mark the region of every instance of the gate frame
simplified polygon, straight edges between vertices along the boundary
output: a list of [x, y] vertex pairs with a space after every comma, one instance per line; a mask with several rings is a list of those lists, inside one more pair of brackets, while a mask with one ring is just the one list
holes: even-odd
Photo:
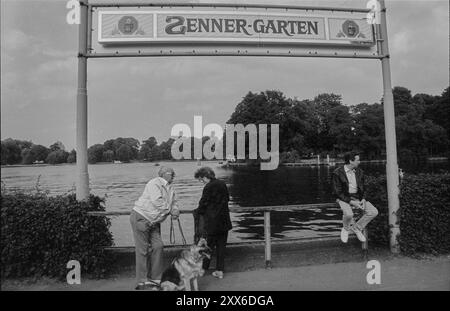
[[[92, 7], [192, 7], [253, 8], [306, 10], [348, 12], [370, 13], [369, 9], [326, 7], [298, 6], [241, 4], [181, 3], [150, 3], [146, 4], [140, 3], [122, 3], [118, 4], [108, 3], [101, 3], [89, 4], [87, 0], [80, 0], [80, 14], [78, 60], [78, 79], [76, 119], [77, 182], [76, 187], [76, 197], [78, 201], [88, 200], [90, 195], [89, 186], [87, 143], [87, 58], [112, 57], [136, 57], [137, 55], [94, 55], [90, 54], [92, 20]], [[396, 253], [400, 252], [397, 238], [400, 233], [397, 216], [397, 212], [399, 208], [399, 176], [397, 158], [394, 104], [391, 81], [390, 59], [388, 43], [385, 0], [378, 0], [380, 7], [380, 24], [375, 24], [375, 37], [377, 49], [382, 54], [377, 56], [361, 55], [356, 56], [344, 55], [316, 55], [312, 54], [300, 55], [292, 55], [292, 57], [316, 57], [381, 59], [383, 86], [383, 104], [385, 128], [386, 152], [386, 166], [389, 226], [390, 230], [390, 246], [391, 252]], [[159, 56], [207, 56], [201, 53], [194, 54], [164, 55]], [[243, 54], [241, 55], [216, 55], [219, 56], [263, 56], [261, 55]], [[140, 57], [150, 57], [159, 55], [149, 55], [141, 54]]]

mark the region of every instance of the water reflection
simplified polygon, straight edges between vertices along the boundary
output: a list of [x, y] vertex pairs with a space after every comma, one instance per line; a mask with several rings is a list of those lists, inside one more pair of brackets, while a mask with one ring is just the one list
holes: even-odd
[[[311, 236], [323, 236], [338, 232], [340, 228], [340, 220], [341, 214], [337, 208], [327, 210], [317, 209], [301, 211], [282, 211], [271, 212], [271, 236], [274, 238], [296, 237]], [[242, 240], [264, 240], [264, 218], [262, 213], [246, 213], [241, 215], [240, 219], [236, 221], [237, 229], [232, 230], [236, 233], [243, 234]]]

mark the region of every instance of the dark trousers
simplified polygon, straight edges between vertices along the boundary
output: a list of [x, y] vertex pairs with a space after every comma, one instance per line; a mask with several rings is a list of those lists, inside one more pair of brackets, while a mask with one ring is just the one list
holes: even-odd
[[[220, 271], [224, 271], [225, 250], [227, 242], [228, 233], [227, 231], [225, 232], [220, 234], [210, 235], [207, 236], [207, 243], [210, 248], [214, 251], [215, 249], [216, 255], [216, 270]], [[210, 264], [210, 260], [206, 258], [204, 258], [203, 263], [203, 269], [207, 270], [208, 269]]]

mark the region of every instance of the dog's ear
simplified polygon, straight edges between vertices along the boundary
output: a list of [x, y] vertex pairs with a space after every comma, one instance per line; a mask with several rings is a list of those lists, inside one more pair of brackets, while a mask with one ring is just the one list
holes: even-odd
[[207, 242], [205, 238], [200, 238], [200, 239], [197, 245], [203, 247], [203, 246], [207, 246]]

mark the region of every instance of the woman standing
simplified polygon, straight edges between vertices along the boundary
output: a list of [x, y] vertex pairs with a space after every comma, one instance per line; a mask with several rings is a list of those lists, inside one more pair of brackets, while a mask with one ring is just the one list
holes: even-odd
[[[202, 167], [196, 171], [194, 177], [205, 184], [198, 208], [198, 215], [203, 215], [208, 246], [212, 249], [216, 249], [216, 270], [211, 274], [215, 277], [223, 279], [225, 250], [227, 242], [228, 232], [232, 227], [228, 205], [229, 195], [227, 187], [225, 183], [215, 178], [215, 173], [210, 167]], [[205, 258], [203, 262], [203, 269], [207, 270], [211, 261]]]

